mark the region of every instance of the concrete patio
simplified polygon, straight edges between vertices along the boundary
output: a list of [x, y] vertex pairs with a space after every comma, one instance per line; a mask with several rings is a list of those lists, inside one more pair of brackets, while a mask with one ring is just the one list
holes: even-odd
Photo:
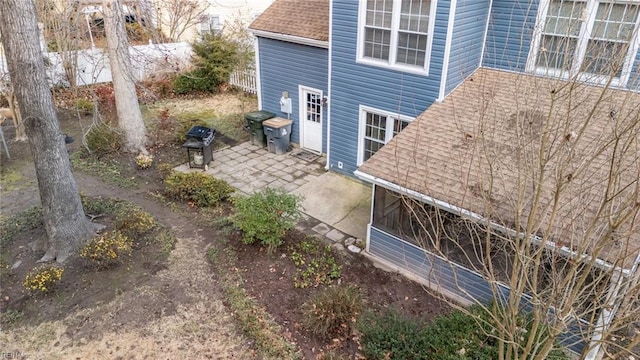
[[[349, 246], [359, 239], [364, 240], [366, 236], [366, 228], [369, 221], [371, 200], [371, 187], [360, 182], [325, 170], [326, 157], [322, 156], [293, 156], [300, 150], [296, 148], [285, 154], [278, 155], [269, 152], [264, 148], [246, 142], [235, 146], [224, 148], [213, 153], [213, 159], [205, 173], [226, 181], [244, 194], [249, 194], [266, 187], [281, 188], [290, 193], [304, 196], [302, 204], [305, 220], [299, 224], [298, 229], [314, 235], [325, 237], [333, 242]], [[191, 168], [186, 163], [176, 168], [176, 170], [188, 172], [203, 171], [203, 169]]]

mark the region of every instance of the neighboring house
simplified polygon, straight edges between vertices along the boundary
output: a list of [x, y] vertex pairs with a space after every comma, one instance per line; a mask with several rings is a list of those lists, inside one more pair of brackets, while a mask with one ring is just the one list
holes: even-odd
[[[534, 174], [515, 167], [519, 155], [536, 153], [534, 147], [512, 145], [527, 137], [514, 138], [514, 129], [529, 124], [520, 134], [540, 136], [536, 123], [560, 124], [564, 116], [572, 116], [571, 128], [555, 129], [555, 145], [572, 142], [576, 134], [591, 140], [593, 149], [616, 137], [624, 119], [638, 119], [640, 108], [640, 1], [570, 0], [333, 0], [324, 7], [314, 1], [277, 0], [250, 27], [259, 38], [257, 56], [260, 108], [284, 116], [279, 103], [284, 91], [293, 99], [294, 143], [327, 156], [327, 169], [373, 184], [372, 218], [368, 228], [366, 253], [460, 301], [491, 301], [491, 285], [477, 272], [436, 255], [414, 239], [416, 235], [410, 223], [422, 215], [407, 204], [426, 204], [511, 233], [522, 225], [513, 216], [531, 209], [513, 200], [521, 178], [531, 180]], [[611, 231], [621, 238], [617, 246], [600, 249], [597, 237], [580, 236], [584, 231], [577, 218], [586, 223], [598, 212], [588, 199], [598, 199], [608, 183], [604, 164], [611, 159], [611, 152], [592, 157], [593, 164], [578, 177], [566, 172], [568, 191], [559, 200], [563, 204], [559, 217], [575, 219], [571, 224], [543, 217], [539, 225], [555, 243], [545, 245], [571, 257], [597, 252], [596, 266], [614, 270], [623, 278], [636, 277], [640, 248], [640, 230], [637, 223]], [[624, 165], [615, 177], [621, 193], [637, 203], [638, 168], [637, 127], [628, 136], [630, 146], [620, 160]], [[321, 126], [309, 132], [305, 119], [314, 114], [315, 95], [307, 97], [309, 86], [321, 99]], [[553, 184], [540, 184], [545, 205], [553, 198]], [[329, 18], [329, 33], [304, 30], [324, 23]], [[591, 146], [570, 148], [577, 155], [589, 154]], [[584, 212], [579, 217], [570, 212], [581, 205]], [[572, 347], [579, 353], [585, 344], [580, 342]], [[603, 85], [614, 88], [602, 93]], [[322, 149], [314, 141], [322, 139]], [[610, 225], [597, 223], [605, 230]]]
[[[310, 1], [304, 0], [278, 0], [267, 9], [250, 25], [250, 29], [257, 38], [256, 63], [259, 90], [258, 97], [260, 109], [270, 111], [281, 117], [293, 119], [291, 139], [303, 148], [316, 153], [325, 153], [327, 148], [327, 118], [328, 66], [329, 0]], [[283, 109], [281, 103], [291, 102], [291, 109]]]
[[[157, 25], [167, 35], [172, 24], [179, 18], [183, 25], [188, 18], [190, 24], [175, 41], [192, 42], [200, 38], [203, 34], [218, 31], [224, 31], [233, 32], [242, 30], [271, 4], [274, 0], [139, 0], [153, 3], [156, 10], [156, 19]], [[193, 14], [197, 14], [197, 18], [191, 18], [185, 14], [191, 6]]]

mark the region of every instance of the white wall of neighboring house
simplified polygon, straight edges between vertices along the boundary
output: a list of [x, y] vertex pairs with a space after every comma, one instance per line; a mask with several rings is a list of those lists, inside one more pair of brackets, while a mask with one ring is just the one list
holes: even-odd
[[[207, 13], [209, 17], [218, 18], [220, 23], [223, 28], [227, 29], [235, 24], [239, 21], [245, 28], [261, 13], [272, 4], [273, 0], [195, 0], [202, 3], [202, 5], [208, 5]], [[206, 24], [207, 19], [203, 19], [205, 23], [188, 28], [177, 41], [193, 42], [199, 38], [201, 31], [206, 31], [208, 26]], [[161, 22], [166, 21], [164, 17], [160, 20], [161, 28], [165, 28]], [[156, 8], [156, 11], [162, 12], [162, 9]]]

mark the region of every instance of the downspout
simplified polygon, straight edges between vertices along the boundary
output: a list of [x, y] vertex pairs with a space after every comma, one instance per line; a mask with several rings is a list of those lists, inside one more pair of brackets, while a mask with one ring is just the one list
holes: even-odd
[[328, 100], [327, 105], [327, 113], [326, 117], [327, 127], [327, 137], [326, 160], [325, 169], [328, 170], [330, 169], [331, 143], [331, 103], [332, 105], [331, 96], [331, 85], [332, 63], [332, 30], [333, 8], [333, 0], [330, 0], [329, 7], [329, 28], [328, 51], [328, 71], [327, 78], [328, 76], [327, 89], [327, 96]]
[[254, 44], [254, 51], [256, 74], [256, 85], [258, 105], [258, 109], [261, 110], [263, 109], [261, 90], [261, 83], [260, 62], [259, 45], [260, 37], [256, 36]]

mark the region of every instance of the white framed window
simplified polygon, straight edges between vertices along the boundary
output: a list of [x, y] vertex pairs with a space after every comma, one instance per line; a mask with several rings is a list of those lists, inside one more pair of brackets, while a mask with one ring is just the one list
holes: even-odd
[[360, 1], [358, 25], [358, 41], [357, 62], [425, 75], [428, 73], [436, 6], [436, 0], [367, 0]]
[[613, 86], [624, 86], [628, 81], [640, 40], [638, 33], [640, 21], [640, 1], [636, 0], [546, 0], [541, 3], [538, 14], [538, 22], [527, 65], [528, 71], [544, 75], [565, 78], [571, 78], [575, 76], [582, 81], [605, 84], [611, 77]]
[[217, 14], [210, 14], [208, 15], [204, 15], [201, 20], [198, 24], [198, 31], [200, 35], [204, 35], [210, 33], [218, 32], [222, 30], [223, 26], [222, 20], [222, 16]]
[[359, 141], [357, 161], [357, 165], [359, 166], [368, 159], [414, 120], [412, 118], [397, 114], [360, 105], [359, 110]]

